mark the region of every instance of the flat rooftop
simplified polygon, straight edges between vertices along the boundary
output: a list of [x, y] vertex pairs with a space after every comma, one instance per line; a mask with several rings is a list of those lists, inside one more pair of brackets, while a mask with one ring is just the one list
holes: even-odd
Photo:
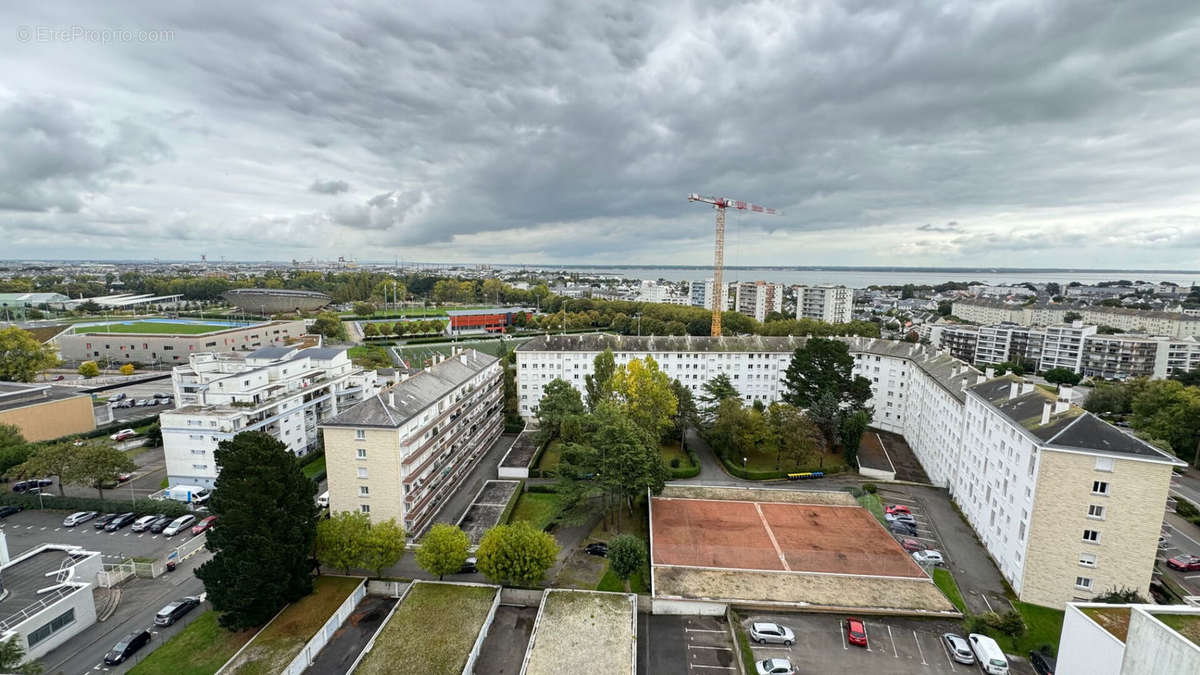
[[1083, 613], [1097, 623], [1097, 624], [1122, 642], [1126, 641], [1130, 620], [1131, 607], [1116, 605], [1118, 606], [1100, 607], [1092, 606], [1079, 608]]
[[2, 572], [3, 586], [10, 593], [0, 604], [0, 619], [20, 611], [39, 600], [45, 594], [38, 594], [39, 590], [53, 586], [58, 583], [54, 575], [46, 575], [69, 567], [86, 558], [90, 554], [74, 554], [58, 549], [47, 549], [39, 552], [25, 559], [4, 567]]
[[568, 672], [634, 675], [636, 647], [636, 595], [629, 594], [559, 589], [548, 589], [544, 595], [521, 671], [522, 675], [552, 675]]
[[0, 382], [0, 411], [18, 408], [87, 395], [75, 389], [39, 383]]
[[427, 675], [459, 675], [466, 666], [467, 660], [499, 591], [499, 587], [422, 581], [414, 583], [390, 618], [375, 637], [373, 645], [354, 672], [360, 675], [380, 675], [401, 672], [421, 673]]

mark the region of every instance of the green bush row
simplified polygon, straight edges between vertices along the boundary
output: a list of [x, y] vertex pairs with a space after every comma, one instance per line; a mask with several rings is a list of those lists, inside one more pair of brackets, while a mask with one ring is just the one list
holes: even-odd
[[501, 515], [499, 523], [508, 523], [511, 514], [524, 489], [525, 485], [524, 481], [521, 480], [516, 490], [511, 494]]
[[686, 452], [690, 462], [690, 466], [686, 467], [671, 467], [669, 468], [672, 479], [683, 479], [696, 477], [700, 474], [701, 468], [699, 460], [696, 454], [691, 448], [687, 448]]
[[139, 516], [161, 514], [174, 517], [191, 513], [185, 503], [173, 500], [164, 500], [138, 499], [132, 502], [106, 499], [59, 496], [45, 496], [40, 501], [38, 495], [15, 494], [9, 493], [0, 495], [0, 505], [18, 506], [28, 510], [46, 510], [58, 510], [66, 512], [85, 511], [97, 511], [103, 513], [119, 513], [132, 512]]
[[823, 471], [826, 477], [843, 471], [847, 467], [841, 466], [822, 468], [813, 467], [782, 470], [751, 470], [735, 465], [726, 459], [722, 458], [723, 465], [729, 473], [737, 477], [749, 480], [765, 480], [786, 478], [788, 474], [818, 471]]
[[1200, 524], [1200, 509], [1190, 501], [1182, 497], [1177, 497], [1175, 510], [1177, 514], [1186, 520], [1195, 524]]

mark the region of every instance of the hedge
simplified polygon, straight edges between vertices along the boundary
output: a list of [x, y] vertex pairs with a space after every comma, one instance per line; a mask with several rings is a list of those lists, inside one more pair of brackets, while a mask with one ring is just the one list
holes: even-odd
[[535, 493], [556, 493], [557, 489], [554, 485], [536, 484], [529, 485], [524, 488], [524, 492]]
[[1175, 512], [1184, 519], [1195, 524], [1200, 524], [1200, 509], [1190, 501], [1182, 497], [1176, 497], [1176, 503]]
[[524, 489], [525, 484], [523, 480], [520, 480], [517, 489], [511, 494], [498, 522], [501, 523], [507, 523], [512, 512]]
[[132, 502], [110, 499], [86, 498], [63, 496], [46, 496], [41, 501], [37, 495], [7, 493], [0, 495], [0, 505], [9, 505], [18, 506], [28, 510], [43, 510], [39, 500], [44, 504], [44, 510], [77, 511], [96, 511], [104, 513], [119, 513], [132, 512], [139, 516], [161, 514], [174, 517], [192, 513], [186, 503], [173, 500], [164, 500], [138, 499]]
[[697, 477], [701, 471], [700, 463], [696, 454], [691, 448], [687, 448], [686, 452], [691, 464], [691, 467], [669, 468], [670, 474], [672, 479], [683, 479]]
[[785, 470], [751, 470], [740, 467], [723, 458], [721, 460], [726, 470], [733, 476], [749, 480], [766, 480], [786, 478], [788, 474], [810, 471], [822, 471], [826, 477], [844, 471], [846, 466], [837, 466], [825, 468], [810, 467], [806, 468], [796, 468]]

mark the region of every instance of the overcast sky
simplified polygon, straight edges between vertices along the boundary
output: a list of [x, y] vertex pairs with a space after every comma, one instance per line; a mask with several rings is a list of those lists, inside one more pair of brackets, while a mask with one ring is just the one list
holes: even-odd
[[0, 258], [137, 258], [277, 260], [337, 257], [469, 262], [711, 264], [712, 209], [685, 201], [689, 192], [724, 195], [782, 209], [783, 216], [730, 215], [726, 262], [735, 265], [894, 265], [1199, 268], [1200, 261], [1200, 4], [1194, 1], [870, 0], [771, 2], [381, 2], [375, 3], [113, 2], [3, 3], [0, 19]]

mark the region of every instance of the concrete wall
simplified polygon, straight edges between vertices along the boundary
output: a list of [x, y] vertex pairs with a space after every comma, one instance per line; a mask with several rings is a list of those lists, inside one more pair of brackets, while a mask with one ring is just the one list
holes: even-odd
[[105, 333], [102, 326], [85, 329], [98, 332], [79, 334], [63, 334], [55, 338], [63, 359], [74, 361], [111, 359], [115, 362], [165, 363], [178, 365], [187, 363], [189, 354], [196, 352], [219, 352], [250, 351], [262, 346], [282, 346], [285, 340], [298, 338], [305, 333], [304, 321], [281, 321], [223, 330], [218, 326], [214, 326], [215, 332], [201, 335], [159, 334]]
[[[1193, 675], [1200, 672], [1200, 646], [1181, 636], [1145, 610], [1135, 608], [1132, 612], [1123, 666], [1121, 671], [1122, 675], [1133, 675], [1143, 673]], [[1171, 610], [1171, 614], [1190, 614], [1200, 619], [1200, 608], [1178, 607]], [[1166, 612], [1156, 611], [1160, 616]]]
[[327, 621], [308, 642], [300, 652], [282, 672], [286, 675], [300, 675], [309, 667], [326, 644], [331, 640], [348, 618], [358, 604], [366, 595], [365, 578], [361, 584], [355, 589], [333, 613]]
[[655, 598], [653, 602], [652, 613], [662, 615], [697, 615], [720, 616], [725, 614], [727, 607], [726, 603], [700, 601], [690, 600], [662, 599]]
[[1087, 616], [1074, 605], [1068, 605], [1065, 612], [1063, 627], [1057, 653], [1056, 674], [1061, 675], [1119, 675], [1125, 647], [1123, 643]]
[[51, 401], [36, 402], [29, 405], [0, 411], [0, 424], [9, 424], [17, 426], [27, 441], [40, 441], [54, 439], [70, 434], [83, 433], [95, 430], [95, 419], [91, 398], [88, 394], [75, 397]]
[[[26, 652], [25, 661], [37, 660], [56, 647], [68, 641], [77, 634], [96, 622], [96, 613], [91, 586], [85, 586], [80, 588], [67, 597], [32, 615], [24, 621], [12, 627], [19, 635]], [[30, 648], [28, 644], [28, 635], [73, 607], [74, 611], [74, 623], [67, 626]]]
[[[1147, 598], [1157, 547], [1157, 539], [1170, 483], [1171, 465], [1122, 459], [1114, 460], [1113, 472], [1096, 470], [1096, 456], [1044, 449], [1041, 454], [1023, 578], [1019, 591], [1021, 600], [1057, 609], [1072, 600], [1086, 601], [1107, 589], [1129, 587]], [[1093, 495], [1091, 491], [1094, 480], [1109, 482], [1108, 496]], [[1082, 537], [1084, 529], [1098, 530], [1101, 534], [1099, 544], [1083, 542]], [[1103, 520], [1088, 517], [1090, 504], [1106, 508]], [[1092, 578], [1091, 590], [1075, 589], [1076, 576]], [[1087, 567], [1079, 564], [1079, 554], [1096, 555], [1096, 567]]]

